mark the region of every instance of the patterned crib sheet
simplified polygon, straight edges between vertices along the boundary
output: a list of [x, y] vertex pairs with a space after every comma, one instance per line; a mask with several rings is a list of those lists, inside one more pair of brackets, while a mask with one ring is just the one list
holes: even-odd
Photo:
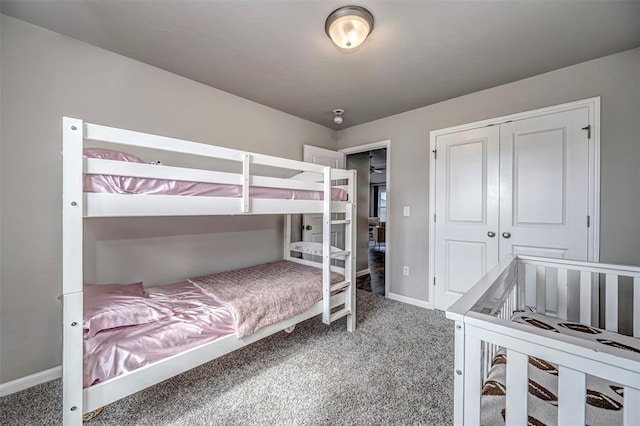
[[[557, 424], [558, 390], [558, 373], [557, 366], [542, 359], [530, 356], [528, 366], [529, 387], [528, 404], [529, 411], [528, 424], [534, 426]], [[519, 323], [530, 325], [547, 330], [577, 337], [609, 346], [640, 353], [640, 339], [619, 334], [573, 322], [561, 320], [528, 311], [514, 313], [512, 320]], [[586, 421], [589, 426], [623, 424], [623, 387], [619, 385], [594, 376], [587, 375], [586, 386]], [[506, 350], [500, 349], [492, 360], [492, 366], [482, 389], [481, 410], [481, 424], [486, 425], [505, 425], [506, 378]]]

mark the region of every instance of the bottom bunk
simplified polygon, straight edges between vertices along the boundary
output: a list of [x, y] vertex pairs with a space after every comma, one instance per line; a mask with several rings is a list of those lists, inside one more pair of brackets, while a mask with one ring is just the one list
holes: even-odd
[[[83, 412], [89, 412], [265, 337], [282, 330], [291, 331], [296, 324], [323, 312], [321, 269], [288, 261], [278, 261], [270, 263], [191, 279], [184, 282], [142, 290], [142, 283], [85, 286], [84, 297], [85, 301], [84, 338]], [[333, 292], [330, 302], [333, 308], [345, 304], [347, 292]], [[335, 284], [343, 281], [343, 275], [332, 273], [331, 281]]]
[[[514, 424], [531, 425], [572, 424], [606, 425], [611, 424], [640, 424], [640, 338], [640, 268], [524, 256], [509, 256], [475, 285], [472, 289], [447, 311], [447, 318], [455, 320], [455, 372], [454, 415], [456, 424], [491, 425]], [[633, 311], [631, 326], [619, 321], [618, 313], [630, 307]], [[599, 288], [601, 274], [605, 296], [601, 301]], [[633, 336], [618, 333], [619, 329], [633, 329]], [[622, 297], [618, 306], [619, 292], [627, 291], [630, 297]], [[603, 328], [599, 328], [601, 313]]]

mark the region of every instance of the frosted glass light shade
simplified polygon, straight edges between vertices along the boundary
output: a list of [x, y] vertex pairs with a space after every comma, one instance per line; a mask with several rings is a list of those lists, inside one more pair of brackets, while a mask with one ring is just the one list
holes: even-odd
[[325, 25], [325, 29], [327, 34], [337, 46], [343, 49], [352, 49], [361, 45], [373, 29], [373, 17], [369, 11], [359, 6], [345, 6], [332, 12], [327, 19]]

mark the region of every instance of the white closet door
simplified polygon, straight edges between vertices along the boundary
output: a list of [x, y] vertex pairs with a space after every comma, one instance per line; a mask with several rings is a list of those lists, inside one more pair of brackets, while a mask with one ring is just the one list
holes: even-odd
[[436, 309], [446, 309], [473, 286], [498, 260], [499, 158], [499, 127], [486, 127], [437, 137], [436, 184], [435, 262], [436, 268], [435, 305]]
[[511, 253], [580, 260], [587, 260], [588, 172], [588, 145], [587, 132], [581, 129], [589, 123], [588, 108], [574, 110], [507, 123], [500, 126], [500, 256]]

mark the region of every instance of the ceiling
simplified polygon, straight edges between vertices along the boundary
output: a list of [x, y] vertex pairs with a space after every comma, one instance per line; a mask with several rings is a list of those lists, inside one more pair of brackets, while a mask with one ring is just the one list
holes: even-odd
[[[567, 0], [493, 1], [363, 0], [356, 3], [368, 8], [375, 16], [375, 27], [367, 41], [356, 52], [345, 53], [334, 47], [324, 32], [324, 21], [331, 11], [350, 2], [329, 0], [130, 0], [126, 1], [104, 0], [1, 0], [2, 13], [118, 53], [251, 100], [331, 128], [344, 128], [628, 49], [640, 46], [640, 2]], [[340, 127], [333, 124], [331, 110], [345, 108], [344, 122]]]

